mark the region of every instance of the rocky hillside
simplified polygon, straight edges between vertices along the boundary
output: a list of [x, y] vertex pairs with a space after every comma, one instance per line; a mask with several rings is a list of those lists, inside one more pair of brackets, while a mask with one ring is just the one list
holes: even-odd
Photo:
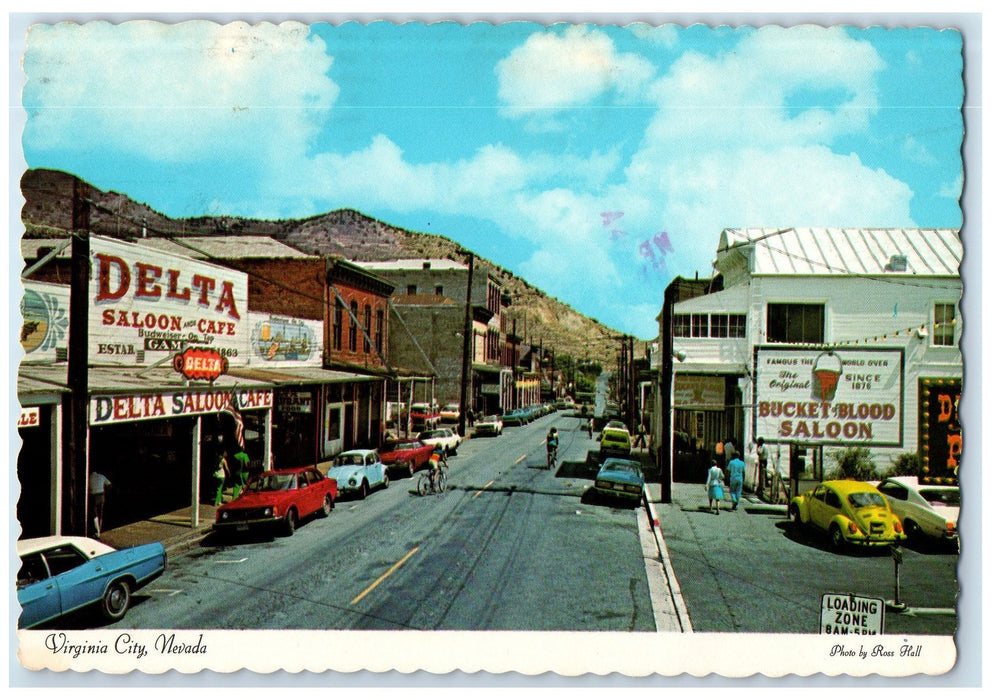
[[[49, 237], [60, 234], [71, 227], [73, 191], [84, 191], [95, 204], [89, 209], [89, 230], [98, 234], [127, 238], [140, 236], [144, 226], [149, 232], [167, 235], [268, 235], [302, 251], [315, 254], [339, 255], [352, 260], [369, 261], [420, 257], [455, 258], [462, 249], [459, 244], [443, 236], [408, 231], [377, 220], [358, 211], [344, 209], [301, 220], [268, 221], [225, 216], [172, 219], [120, 193], [100, 191], [72, 175], [58, 171], [36, 169], [25, 172], [20, 183], [25, 202], [21, 213], [27, 237]], [[546, 294], [523, 279], [485, 259], [476, 257], [476, 264], [491, 271], [513, 298], [509, 312], [517, 321], [517, 330], [527, 341], [542, 342], [557, 353], [597, 361], [607, 368], [615, 365], [619, 347], [617, 331], [579, 313], [563, 302]], [[637, 343], [636, 357], [643, 357], [643, 343]]]

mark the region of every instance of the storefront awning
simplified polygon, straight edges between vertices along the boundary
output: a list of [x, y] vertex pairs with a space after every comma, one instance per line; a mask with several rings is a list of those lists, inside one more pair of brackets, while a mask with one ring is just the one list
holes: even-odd
[[310, 384], [336, 384], [383, 381], [384, 377], [313, 367], [299, 367], [274, 369], [249, 367], [237, 367], [229, 369], [229, 374], [233, 377], [246, 380], [261, 381], [277, 386], [305, 385]]

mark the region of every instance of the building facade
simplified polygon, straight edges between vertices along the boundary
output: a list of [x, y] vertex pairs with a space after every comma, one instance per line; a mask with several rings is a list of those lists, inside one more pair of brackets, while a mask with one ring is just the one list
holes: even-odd
[[768, 474], [758, 474], [753, 459], [755, 440], [761, 436], [770, 448], [771, 467], [793, 489], [825, 477], [834, 469], [833, 454], [847, 447], [868, 448], [881, 473], [906, 454], [917, 455], [930, 477], [954, 478], [963, 447], [956, 412], [964, 366], [959, 348], [962, 246], [958, 230], [789, 228], [785, 229], [728, 229], [721, 233], [711, 280], [673, 280], [667, 291], [659, 326], [661, 351], [654, 356], [655, 387], [654, 434], [659, 436], [657, 460], [668, 479], [699, 480], [715, 457], [717, 444], [729, 439], [748, 454], [748, 485], [762, 485]]

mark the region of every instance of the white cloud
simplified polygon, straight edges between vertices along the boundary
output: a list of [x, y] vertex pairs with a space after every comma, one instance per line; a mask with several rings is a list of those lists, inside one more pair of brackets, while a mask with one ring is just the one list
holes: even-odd
[[568, 27], [561, 35], [547, 30], [535, 33], [496, 65], [495, 70], [499, 81], [498, 96], [506, 106], [502, 112], [508, 116], [519, 117], [535, 115], [552, 116], [555, 111], [588, 103], [613, 90], [622, 99], [629, 99], [638, 95], [647, 80], [653, 76], [654, 70], [649, 62], [635, 54], [617, 52], [612, 40], [603, 32], [581, 25]]
[[116, 25], [105, 23], [35, 25], [28, 36], [25, 69], [29, 77], [23, 104], [33, 114], [24, 136], [37, 149], [114, 147], [149, 159], [181, 162], [210, 158], [229, 149], [267, 159], [278, 153], [301, 153], [338, 95], [338, 86], [325, 75], [332, 62], [321, 40], [310, 37], [307, 26], [297, 23], [247, 25], [244, 21], [225, 25], [202, 21], [174, 24], [138, 21]]

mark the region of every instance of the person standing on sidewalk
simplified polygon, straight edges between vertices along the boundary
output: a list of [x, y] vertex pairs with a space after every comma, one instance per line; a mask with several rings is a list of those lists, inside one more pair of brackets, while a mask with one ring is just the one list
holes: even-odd
[[729, 486], [732, 503], [732, 510], [737, 510], [742, 493], [744, 478], [745, 464], [738, 454], [728, 463], [729, 479]]
[[707, 478], [705, 486], [709, 502], [709, 510], [713, 511], [713, 504], [715, 504], [715, 513], [719, 514], [719, 503], [723, 496], [724, 473], [717, 463], [713, 462], [708, 472]]
[[762, 437], [758, 437], [756, 442], [757, 480], [757, 488], [758, 494], [763, 495], [765, 478], [768, 461], [768, 450]]
[[110, 481], [104, 474], [94, 470], [90, 473], [88, 483], [88, 489], [90, 500], [93, 526], [96, 537], [100, 538], [104, 519], [105, 501], [106, 490], [113, 487]]
[[218, 441], [218, 446], [215, 467], [212, 476], [216, 489], [214, 504], [217, 508], [221, 505], [223, 496], [223, 491], [226, 479], [230, 472], [222, 442]]
[[237, 498], [246, 486], [249, 474], [248, 467], [250, 460], [248, 455], [242, 447], [238, 452], [234, 454], [233, 459], [235, 464], [234, 483], [233, 498]]

